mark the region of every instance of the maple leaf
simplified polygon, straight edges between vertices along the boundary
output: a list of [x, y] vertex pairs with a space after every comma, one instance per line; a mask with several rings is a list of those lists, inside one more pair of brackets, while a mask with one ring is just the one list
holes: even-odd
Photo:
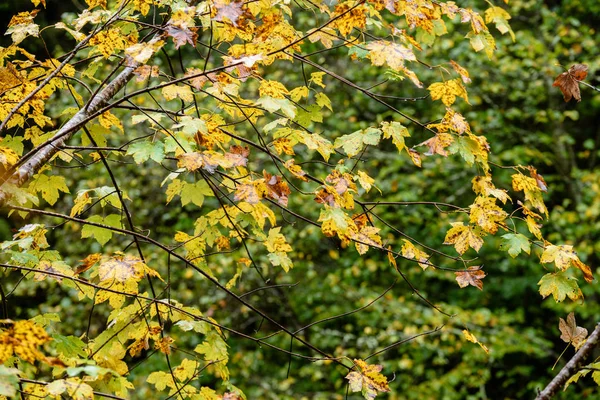
[[436, 154], [439, 154], [445, 157], [448, 155], [448, 151], [445, 149], [449, 146], [454, 142], [453, 136], [447, 133], [439, 133], [431, 138], [417, 145], [418, 146], [428, 146], [429, 150], [423, 154], [429, 156]]
[[63, 397], [63, 393], [67, 392], [64, 396], [76, 400], [92, 400], [94, 396], [93, 388], [89, 385], [81, 381], [81, 378], [69, 378], [67, 379], [62, 379], [51, 382], [46, 388], [49, 394], [55, 397]]
[[376, 227], [370, 226], [362, 226], [359, 232], [352, 235], [351, 237], [355, 242], [355, 246], [359, 254], [364, 254], [368, 251], [370, 247], [380, 248], [382, 246], [382, 242], [381, 238], [379, 234], [380, 229]]
[[178, 49], [182, 46], [188, 43], [194, 47], [197, 39], [197, 28], [193, 28], [177, 26], [168, 24], [165, 30], [165, 32], [168, 36], [172, 38], [176, 49]]
[[578, 256], [576, 259], [572, 260], [572, 262], [574, 266], [582, 271], [584, 275], [584, 279], [588, 282], [592, 282], [594, 279], [592, 271], [590, 267], [579, 260]]
[[158, 141], [154, 142], [146, 141], [138, 141], [130, 145], [127, 150], [127, 155], [132, 155], [137, 165], [151, 159], [159, 163], [165, 158], [164, 144]]
[[465, 288], [469, 285], [476, 287], [482, 291], [483, 286], [483, 282], [481, 281], [486, 275], [484, 271], [478, 266], [470, 266], [467, 270], [459, 271], [455, 272], [456, 278], [455, 278], [458, 284], [461, 288]]
[[451, 59], [450, 63], [453, 68], [461, 77], [462, 81], [466, 84], [471, 83], [471, 79], [470, 79], [468, 71], [461, 66], [457, 63]]
[[323, 233], [329, 237], [337, 235], [340, 239], [345, 240], [358, 230], [354, 221], [340, 208], [333, 208], [326, 205], [324, 209], [321, 211], [318, 222], [322, 222], [321, 228]]
[[366, 25], [367, 9], [364, 4], [357, 7], [353, 1], [346, 1], [335, 6], [333, 18], [334, 16], [342, 15], [335, 20], [333, 25], [337, 28], [342, 36], [346, 37], [354, 28], [363, 29]]
[[445, 239], [443, 244], [454, 244], [457, 252], [462, 255], [471, 247], [478, 252], [484, 242], [481, 236], [483, 233], [478, 227], [466, 226], [461, 222], [454, 222], [456, 223], [451, 223], [452, 227], [446, 234]]
[[407, 128], [398, 122], [394, 121], [389, 122], [385, 121], [381, 123], [381, 129], [383, 133], [383, 138], [386, 139], [391, 138], [393, 143], [400, 153], [403, 149], [408, 150], [406, 146], [404, 138], [406, 137], [410, 137], [410, 133], [409, 133]]
[[290, 190], [287, 183], [281, 179], [282, 177], [269, 174], [265, 171], [263, 171], [264, 178], [267, 189], [267, 193], [268, 197], [276, 201], [283, 206], [286, 207], [288, 203], [288, 195], [290, 194]]
[[231, 24], [236, 27], [240, 25], [237, 23], [247, 15], [247, 10], [243, 9], [245, 3], [242, 1], [237, 1], [233, 0], [228, 2], [225, 0], [218, 0], [214, 2], [214, 7], [216, 10], [216, 14], [211, 20], [221, 22], [227, 22]]
[[379, 372], [384, 368], [380, 365], [370, 365], [359, 359], [354, 359], [354, 363], [358, 370], [349, 372], [345, 377], [349, 382], [350, 391], [355, 392], [362, 392], [363, 397], [367, 400], [372, 400], [380, 393], [390, 391], [386, 377]]
[[473, 187], [473, 191], [477, 194], [485, 196], [494, 196], [505, 204], [507, 200], [511, 200], [507, 193], [507, 191], [502, 189], [497, 189], [492, 182], [492, 178], [491, 175], [486, 175], [484, 176], [478, 176], [474, 177], [472, 181]]
[[39, 174], [34, 177], [29, 186], [30, 191], [41, 193], [43, 198], [51, 205], [55, 204], [59, 197], [59, 191], [65, 193], [70, 193], [69, 189], [66, 183], [65, 177], [53, 175], [51, 176]]
[[99, 261], [100, 261], [102, 255], [99, 253], [95, 253], [89, 255], [82, 260], [79, 261], [83, 264], [79, 266], [78, 266], [75, 272], [73, 273], [76, 275], [80, 274], [88, 270], [93, 266]]
[[504, 250], [508, 251], [509, 255], [514, 258], [520, 254], [522, 250], [523, 251], [528, 254], [530, 253], [530, 244], [529, 240], [525, 236], [521, 234], [516, 234], [511, 233], [502, 235], [503, 241], [500, 245], [500, 250]]
[[577, 102], [581, 102], [581, 96], [578, 81], [581, 81], [587, 77], [588, 66], [585, 64], [575, 64], [570, 67], [568, 71], [562, 73], [554, 80], [553, 86], [559, 87], [564, 96], [565, 102], [569, 102], [573, 97]]
[[23, 41], [28, 36], [39, 36], [39, 26], [33, 22], [33, 20], [40, 10], [37, 9], [30, 12], [21, 12], [11, 18], [11, 20], [8, 25], [8, 29], [4, 35], [11, 35], [12, 43], [16, 45]]
[[369, 53], [367, 57], [371, 59], [372, 65], [379, 66], [386, 64], [391, 68], [395, 70], [400, 70], [404, 65], [404, 60], [415, 61], [416, 58], [412, 50], [401, 44], [392, 43], [385, 41], [376, 41], [368, 44], [365, 48], [369, 49]]
[[[112, 238], [113, 232], [112, 230], [87, 224], [82, 227], [81, 234], [82, 238], [94, 237], [98, 243], [103, 246]], [[103, 218], [101, 215], [93, 215], [85, 221], [87, 221], [118, 228], [122, 228], [121, 220], [121, 216], [116, 214], [111, 214]]]
[[420, 155], [417, 151], [412, 149], [408, 149], [409, 155], [414, 165], [418, 166], [416, 167], [421, 167], [421, 159]]
[[441, 100], [444, 105], [448, 106], [452, 105], [455, 101], [457, 97], [462, 97], [468, 104], [468, 96], [465, 88], [459, 78], [443, 82], [439, 82], [431, 84], [428, 88], [430, 92], [432, 100]]
[[552, 294], [555, 301], [562, 302], [567, 296], [573, 301], [583, 297], [583, 294], [580, 289], [575, 278], [567, 276], [561, 272], [549, 273], [543, 276], [537, 284], [540, 286], [539, 291], [543, 298], [544, 298]]
[[261, 198], [257, 189], [256, 185], [252, 183], [243, 183], [245, 184], [240, 184], [236, 186], [236, 190], [234, 200], [239, 201], [244, 201], [250, 204], [257, 204]]
[[572, 312], [568, 314], [566, 321], [559, 317], [559, 329], [561, 333], [560, 338], [567, 343], [572, 344], [577, 349], [583, 344], [588, 334], [587, 329], [577, 326], [574, 313]]
[[485, 11], [486, 23], [495, 23], [496, 27], [502, 34], [509, 32], [513, 42], [515, 41], [515, 35], [509, 25], [508, 21], [511, 17], [508, 12], [503, 9], [499, 7], [490, 7]]
[[573, 261], [577, 259], [577, 256], [571, 245], [552, 245], [547, 242], [545, 246], [540, 261], [542, 263], [549, 263], [554, 262], [557, 268], [562, 271], [568, 269], [570, 265]]
[[4, 167], [8, 169], [11, 166], [17, 163], [19, 157], [18, 155], [13, 149], [5, 147], [0, 147], [0, 164], [4, 165]]
[[142, 43], [138, 43], [125, 49], [126, 54], [131, 57], [132, 57], [134, 61], [140, 64], [144, 64], [164, 45], [164, 41], [155, 38], [148, 42]]
[[494, 37], [487, 31], [483, 31], [477, 34], [470, 32], [465, 36], [470, 39], [470, 43], [474, 50], [477, 52], [484, 50], [487, 56], [491, 59], [496, 48], [496, 43]]
[[507, 213], [495, 204], [496, 200], [495, 198], [478, 196], [475, 201], [470, 207], [470, 222], [478, 225], [485, 231], [493, 234], [497, 232], [499, 226], [503, 226], [505, 220], [508, 215]]
[[419, 265], [423, 270], [427, 269], [430, 265], [429, 259], [430, 257], [428, 254], [420, 250], [413, 245], [409, 240], [403, 239], [404, 243], [401, 250], [403, 256], [409, 259], [413, 259], [417, 261]]
[[350, 134], [339, 137], [334, 141], [334, 147], [337, 148], [342, 147], [348, 156], [348, 157], [352, 157], [358, 154], [362, 149], [364, 145], [377, 145], [381, 137], [382, 131], [376, 128], [367, 128], [367, 129], [356, 131]]

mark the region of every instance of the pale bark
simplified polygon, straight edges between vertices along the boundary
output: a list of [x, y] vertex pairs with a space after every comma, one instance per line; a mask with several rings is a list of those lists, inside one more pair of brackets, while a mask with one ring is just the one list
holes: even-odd
[[570, 377], [574, 375], [580, 369], [582, 363], [597, 345], [600, 340], [600, 323], [599, 323], [583, 345], [554, 378], [542, 391], [538, 393], [536, 400], [548, 400], [553, 396], [563, 387]]
[[[17, 169], [7, 181], [13, 185], [20, 186], [28, 180], [56, 154], [60, 151], [60, 149], [82, 126], [87, 119], [105, 106], [111, 98], [115, 96], [127, 83], [133, 77], [133, 72], [136, 66], [126, 66], [123, 71], [103, 89], [89, 101], [89, 103], [78, 112], [66, 123], [60, 128], [52, 138], [31, 151], [32, 156]], [[8, 194], [0, 189], [0, 205], [5, 204], [8, 199]]]

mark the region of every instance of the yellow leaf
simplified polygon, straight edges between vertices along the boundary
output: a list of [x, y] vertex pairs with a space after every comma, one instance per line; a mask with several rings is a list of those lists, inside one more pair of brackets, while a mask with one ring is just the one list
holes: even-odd
[[484, 242], [482, 238], [472, 226], [466, 226], [461, 222], [454, 222], [456, 223], [451, 223], [452, 227], [446, 234], [444, 244], [454, 244], [457, 252], [462, 255], [471, 247], [478, 252]]
[[455, 101], [456, 97], [462, 97], [468, 104], [468, 96], [465, 88], [459, 78], [444, 82], [440, 82], [434, 83], [427, 88], [430, 92], [432, 100], [441, 100], [447, 106], [452, 105]]
[[426, 253], [416, 248], [410, 241], [403, 239], [404, 244], [401, 250], [404, 257], [418, 261], [419, 265], [423, 270], [427, 269], [430, 265], [429, 260], [430, 256]]
[[476, 338], [472, 333], [465, 329], [465, 330], [462, 331], [463, 334], [467, 340], [473, 343], [479, 344], [479, 346], [487, 353], [485, 354], [489, 354], [489, 349]]
[[366, 48], [370, 50], [368, 56], [371, 61], [374, 66], [380, 66], [386, 64], [391, 68], [398, 71], [401, 71], [405, 60], [411, 61], [415, 61], [416, 58], [412, 50], [404, 46], [404, 45], [386, 41], [375, 41], [368, 44]]
[[[279, 99], [285, 99], [285, 95], [289, 95], [290, 93], [283, 84], [277, 81], [265, 80], [260, 82], [259, 90], [259, 94], [261, 98], [266, 96]], [[307, 93], [309, 88], [306, 88]]]
[[470, 207], [470, 222], [478, 225], [485, 231], [493, 234], [497, 232], [499, 226], [504, 226], [504, 221], [508, 215], [505, 211], [500, 208], [495, 204], [496, 199], [488, 197], [478, 196], [475, 201]]
[[526, 176], [520, 173], [512, 175], [512, 186], [515, 191], [523, 191], [525, 195], [525, 200], [530, 202], [537, 209], [548, 216], [548, 211], [545, 205], [543, 200], [542, 191], [538, 185], [536, 179]]
[[540, 261], [542, 263], [549, 263], [554, 262], [557, 268], [562, 271], [568, 269], [571, 263], [578, 259], [576, 254], [571, 245], [552, 245], [547, 242], [545, 246]]
[[180, 97], [181, 100], [190, 102], [193, 101], [194, 96], [189, 86], [170, 85], [162, 88], [162, 94], [166, 100], [173, 100]]

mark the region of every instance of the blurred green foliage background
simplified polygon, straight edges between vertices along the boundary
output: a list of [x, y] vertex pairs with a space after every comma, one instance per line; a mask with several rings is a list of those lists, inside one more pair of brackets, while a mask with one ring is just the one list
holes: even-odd
[[[513, 259], [498, 249], [498, 241], [490, 240], [478, 254], [472, 251], [465, 256], [478, 258], [488, 274], [481, 292], [472, 287], [460, 290], [451, 271], [423, 271], [415, 264], [398, 259], [398, 266], [427, 299], [455, 317], [448, 318], [419, 300], [405, 283], [399, 280], [384, 297], [362, 311], [308, 328], [302, 334], [318, 347], [334, 354], [363, 358], [397, 341], [445, 325], [441, 331], [404, 343], [369, 360], [384, 365], [384, 372], [392, 381], [389, 399], [510, 399], [531, 398], [548, 383], [574, 351], [569, 348], [553, 372], [551, 368], [566, 345], [559, 339], [558, 320], [574, 310], [579, 325], [592, 330], [600, 315], [598, 284], [579, 281], [585, 296], [585, 304], [559, 303], [539, 296], [537, 282], [545, 272], [537, 252]], [[468, 87], [471, 106], [461, 103], [461, 112], [467, 117], [475, 134], [484, 134], [492, 145], [491, 161], [500, 165], [534, 165], [550, 185], [545, 200], [551, 214], [543, 229], [550, 241], [574, 245], [581, 258], [597, 272], [600, 250], [600, 93], [582, 86], [582, 102], [565, 103], [559, 90], [552, 87], [553, 78], [574, 63], [589, 64], [588, 83], [600, 87], [600, 58], [597, 47], [600, 42], [600, 3], [595, 0], [511, 0], [507, 6], [516, 40], [496, 35], [499, 49], [492, 60], [473, 52], [462, 31], [449, 24], [450, 34], [425, 47], [419, 57], [431, 66], [453, 59], [469, 70], [473, 82]], [[295, 285], [285, 289], [260, 291], [248, 298], [292, 329], [366, 305], [388, 288], [397, 277], [384, 255], [360, 258], [354, 250], [340, 248], [338, 241], [325, 239], [318, 228], [293, 220], [283, 231], [295, 250], [295, 268], [287, 274], [270, 271], [271, 283]], [[305, 399], [359, 398], [347, 394], [343, 369], [293, 358], [233, 336], [229, 337], [232, 383], [243, 389], [250, 399]], [[436, 201], [468, 206], [474, 199], [469, 180], [478, 172], [467, 170], [459, 156], [426, 158], [420, 170], [391, 146], [367, 149], [362, 167], [374, 178], [389, 201]], [[191, 231], [196, 217], [192, 208], [164, 208], [163, 173], [130, 165], [126, 186], [138, 223], [152, 221], [154, 234], [169, 241], [174, 230]], [[18, 285], [11, 298], [11, 318], [28, 318], [43, 312], [61, 314], [60, 334], [83, 335], [90, 309], [50, 282], [27, 282]], [[171, 289], [182, 303], [200, 302], [199, 308], [221, 323], [251, 334], [267, 334], [274, 329], [186, 271], [180, 271]], [[322, 129], [345, 134], [391, 117], [389, 110], [348, 88], [326, 79], [334, 111], [327, 115]], [[441, 245], [450, 222], [462, 219], [455, 214], [442, 212], [431, 205], [377, 206], [376, 213], [410, 237], [426, 239], [427, 245]], [[428, 93], [358, 61], [348, 62], [347, 48], [324, 53], [317, 63], [367, 88], [388, 78], [376, 91], [402, 97], [421, 97]], [[49, 240], [74, 263], [100, 247], [90, 242], [82, 245], [79, 233], [62, 230], [50, 234]], [[422, 121], [432, 121], [444, 114], [443, 106], [428, 99], [416, 101], [391, 100], [391, 104]], [[107, 179], [99, 166], [68, 172], [73, 195], [88, 182]], [[599, 398], [598, 386], [588, 377], [557, 396], [562, 399]], [[77, 12], [78, 2], [48, 1], [47, 11], [40, 16], [52, 24], [63, 12]], [[164, 359], [152, 356], [132, 371], [133, 380], [141, 389], [146, 376]], [[69, 50], [59, 33], [51, 30], [42, 34], [52, 54]], [[271, 71], [285, 83], [302, 81], [301, 69], [282, 69]], [[263, 285], [255, 272], [243, 275], [237, 291], [244, 292]], [[24, 6], [24, 0], [0, 3], [3, 27], [10, 15]], [[466, 326], [491, 350], [489, 355], [464, 339], [461, 332]], [[0, 239], [7, 240], [20, 219], [0, 221]], [[208, 261], [225, 270], [235, 268], [234, 259], [219, 254]], [[497, 187], [509, 188], [510, 171], [494, 168]], [[412, 146], [428, 138], [427, 133], [409, 126]], [[422, 82], [440, 81], [439, 72], [422, 69]], [[305, 16], [293, 23], [307, 32], [316, 22]], [[277, 336], [272, 343], [287, 349], [289, 338]], [[58, 117], [64, 106], [59, 99], [49, 111]], [[311, 214], [306, 209], [291, 197], [290, 208]], [[139, 389], [135, 398], [152, 398], [152, 392]], [[481, 0], [468, 3], [476, 10], [487, 7]], [[3, 285], [10, 289], [18, 282], [11, 276]], [[58, 211], [69, 214], [69, 202], [63, 202]], [[103, 328], [100, 322], [91, 326], [92, 335]], [[45, 50], [38, 45], [31, 50], [44, 57]], [[95, 316], [109, 311], [98, 306]], [[195, 345], [194, 336], [184, 339]], [[443, 250], [455, 254], [450, 246]], [[418, 31], [415, 37], [426, 40]]]

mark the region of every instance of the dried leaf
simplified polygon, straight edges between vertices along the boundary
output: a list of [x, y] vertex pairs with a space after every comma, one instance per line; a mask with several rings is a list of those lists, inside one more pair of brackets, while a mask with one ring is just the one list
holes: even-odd
[[461, 288], [465, 288], [469, 285], [476, 287], [482, 291], [483, 284], [481, 280], [486, 276], [485, 272], [478, 266], [470, 266], [467, 270], [455, 272], [457, 282]]
[[559, 317], [559, 329], [561, 333], [560, 338], [567, 343], [571, 343], [576, 347], [574, 348], [579, 348], [584, 342], [588, 334], [587, 329], [580, 327], [576, 326], [576, 322], [573, 311], [568, 314], [566, 321]]
[[554, 80], [553, 86], [559, 87], [563, 94], [565, 102], [570, 101], [573, 97], [577, 102], [581, 101], [581, 97], [578, 82], [586, 78], [588, 69], [587, 64], [575, 64], [570, 67], [568, 71], [562, 73]]

